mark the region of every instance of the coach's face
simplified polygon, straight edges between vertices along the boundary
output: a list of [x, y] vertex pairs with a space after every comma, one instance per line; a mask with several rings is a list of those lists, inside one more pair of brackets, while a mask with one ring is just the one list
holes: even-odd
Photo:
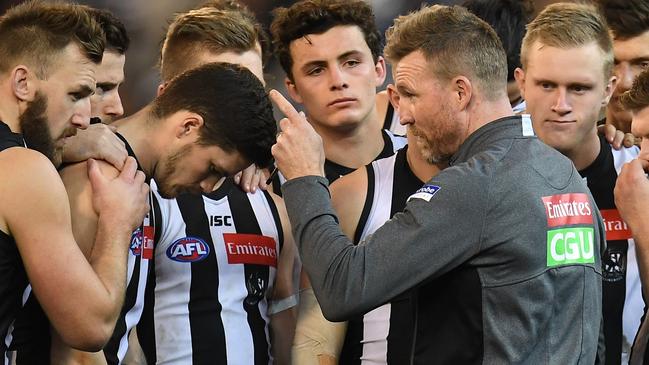
[[83, 55], [77, 45], [71, 43], [57, 56], [49, 67], [46, 79], [36, 81], [38, 87], [33, 99], [27, 103], [21, 113], [20, 121], [23, 134], [29, 146], [45, 154], [57, 166], [61, 163], [62, 150], [68, 137], [75, 135], [77, 128], [85, 129], [89, 125], [90, 111], [90, 103], [89, 98], [95, 88], [95, 72], [96, 66]]
[[312, 34], [292, 41], [289, 48], [293, 64], [291, 69], [293, 80], [286, 79], [286, 84], [289, 94], [294, 101], [303, 105], [312, 123], [336, 129], [348, 129], [366, 121], [376, 110], [375, 96], [377, 87], [381, 85], [385, 78], [385, 63], [381, 57], [375, 64], [370, 48], [366, 42], [361, 29], [357, 26], [336, 26], [321, 34]]
[[430, 64], [421, 51], [415, 51], [401, 59], [394, 67], [394, 75], [396, 92], [391, 88], [391, 101], [397, 105], [401, 124], [408, 125], [408, 132], [417, 138], [417, 145], [423, 157], [431, 164], [446, 163], [457, 150], [468, 134], [468, 122], [462, 119], [453, 107], [453, 90], [450, 81], [441, 80], [434, 76]]

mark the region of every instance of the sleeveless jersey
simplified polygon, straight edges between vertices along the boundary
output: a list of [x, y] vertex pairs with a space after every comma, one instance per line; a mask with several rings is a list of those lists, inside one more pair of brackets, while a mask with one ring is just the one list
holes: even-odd
[[147, 303], [143, 319], [138, 329], [138, 336], [148, 364], [272, 364], [267, 299], [273, 288], [279, 254], [284, 239], [276, 206], [268, 193], [247, 194], [235, 187], [232, 179], [226, 179], [222, 186], [207, 195], [190, 194], [182, 195], [173, 200], [159, 198], [161, 211], [161, 236], [155, 246], [154, 266], [147, 292]]
[[383, 129], [388, 130], [393, 133], [400, 136], [406, 136], [406, 126], [400, 124], [400, 119], [398, 113], [395, 112], [394, 108], [390, 102], [388, 102], [387, 107], [386, 113], [383, 126]]
[[603, 275], [603, 310], [606, 364], [613, 364], [628, 363], [630, 352], [644, 312], [644, 305], [634, 243], [630, 229], [625, 224], [620, 217], [615, 205], [613, 192], [618, 174], [623, 164], [637, 157], [640, 150], [636, 147], [613, 150], [604, 138], [600, 138], [601, 152], [590, 166], [580, 171], [588, 186], [602, 215], [606, 230], [607, 247], [602, 257]]
[[[142, 259], [142, 227], [133, 232], [129, 249], [127, 260], [127, 286], [124, 302], [113, 333], [103, 350], [108, 364], [121, 364], [128, 348], [128, 335], [130, 331], [138, 322], [143, 308], [144, 292], [148, 274], [148, 259]], [[16, 365], [27, 365], [49, 363], [49, 352], [51, 341], [48, 320], [36, 298], [26, 291], [26, 303], [24, 307], [16, 321], [15, 335], [10, 348], [16, 352]], [[132, 149], [124, 137], [117, 133], [116, 134], [124, 143], [129, 155], [137, 159]], [[155, 209], [155, 202], [150, 200], [150, 205]], [[138, 161], [138, 169], [142, 170], [140, 165]]]
[[[104, 354], [109, 365], [116, 364], [121, 364], [128, 349], [128, 337], [132, 329], [137, 325], [141, 318], [144, 305], [145, 290], [149, 272], [149, 265], [151, 260], [147, 258], [147, 249], [152, 250], [152, 246], [147, 248], [147, 239], [152, 238], [143, 233], [151, 227], [156, 227], [153, 223], [156, 219], [157, 203], [151, 193], [149, 201], [153, 214], [147, 215], [142, 226], [133, 232], [129, 248], [127, 274], [127, 287], [123, 306], [110, 339], [104, 348]], [[128, 154], [137, 160], [134, 152], [125, 138], [118, 133], [116, 134], [125, 144]], [[138, 160], [138, 171], [142, 169]], [[148, 176], [147, 181], [150, 185], [151, 181]]]
[[[412, 293], [408, 292], [394, 298], [391, 302], [383, 305], [361, 316], [353, 317], [348, 323], [347, 331], [340, 357], [340, 364], [406, 364], [410, 362], [410, 355], [413, 344], [415, 327], [412, 297]], [[395, 214], [403, 210], [410, 195], [417, 191], [424, 183], [415, 176], [410, 169], [406, 156], [407, 146], [394, 155], [374, 162], [366, 166], [368, 180], [367, 195], [360, 219], [355, 233], [354, 242], [360, 242], [380, 227]]]
[[[384, 129], [382, 132], [382, 136], [384, 143], [384, 149], [376, 156], [374, 160], [377, 160], [391, 156], [398, 150], [404, 147], [407, 143], [407, 138], [403, 136], [397, 135], [388, 130]], [[356, 169], [341, 165], [327, 159], [326, 158], [324, 165], [325, 176], [330, 184], [342, 176], [346, 175], [354, 171]], [[281, 196], [281, 186], [286, 180], [279, 171], [272, 180], [272, 188], [275, 193]]]
[[[19, 310], [24, 303], [23, 293], [28, 284], [27, 278], [22, 260], [18, 251], [15, 240], [5, 232], [0, 231], [0, 277], [1, 281], [0, 288], [0, 335], [2, 340], [0, 343], [0, 352], [2, 364], [8, 363], [6, 352], [13, 339], [13, 324]], [[4, 150], [13, 147], [26, 147], [21, 134], [13, 133], [7, 125], [0, 121], [0, 153]], [[6, 177], [11, 172], [5, 171], [0, 176]]]

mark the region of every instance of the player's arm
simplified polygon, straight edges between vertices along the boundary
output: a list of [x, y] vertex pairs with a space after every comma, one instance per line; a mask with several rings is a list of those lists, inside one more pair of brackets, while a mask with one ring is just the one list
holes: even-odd
[[275, 359], [277, 364], [291, 364], [290, 350], [295, 331], [297, 295], [297, 287], [294, 283], [293, 276], [293, 269], [297, 255], [297, 251], [293, 240], [286, 210], [282, 198], [270, 192], [269, 193], [277, 208], [280, 219], [283, 232], [284, 242], [277, 263], [277, 271], [274, 285], [270, 300], [269, 313], [271, 317], [272, 345]]
[[[649, 169], [649, 161], [642, 156], [624, 165], [618, 177], [614, 192], [616, 205], [623, 219], [631, 229], [635, 243], [639, 270], [642, 283], [643, 295], [645, 298], [649, 298], [649, 226], [647, 223], [649, 220], [649, 180], [647, 180], [646, 173]], [[649, 145], [649, 143], [645, 142], [643, 144]]]
[[51, 364], [70, 365], [108, 365], [105, 357], [103, 351], [93, 352], [85, 352], [73, 349], [66, 345], [58, 335], [53, 330], [52, 335], [50, 357]]
[[[51, 163], [39, 153], [25, 149], [12, 149], [4, 153], [0, 165], [1, 171], [15, 171], [11, 179], [2, 179], [2, 186], [0, 190], [1, 212], [10, 233], [15, 239], [34, 292], [53, 326], [69, 345], [85, 350], [94, 351], [101, 349], [112, 333], [116, 318], [115, 313], [122, 304], [125, 284], [125, 247], [129, 239], [135, 215], [144, 214], [146, 207], [146, 196], [141, 179], [135, 177], [134, 162], [116, 179], [109, 181], [96, 170], [91, 171], [102, 193], [93, 199], [102, 215], [95, 239], [96, 245], [89, 262], [78, 247], [72, 234], [69, 205], [66, 192], [60, 178]], [[131, 200], [130, 206], [117, 203], [115, 196], [126, 197]], [[121, 217], [117, 211], [121, 208], [125, 209]]]
[[[293, 359], [295, 363], [324, 365], [329, 364], [336, 364], [343, 344], [347, 326], [347, 322], [331, 322], [325, 319], [305, 271], [303, 271], [303, 289], [300, 294], [300, 299], [296, 331], [293, 347]], [[339, 217], [341, 229], [349, 239], [353, 240], [362, 212], [367, 193], [367, 170], [363, 167], [350, 174], [340, 178], [331, 185], [332, 204]]]
[[[67, 192], [70, 206], [72, 229], [73, 235], [85, 257], [90, 260], [98, 223], [98, 217], [94, 209], [92, 201], [92, 188], [87, 175], [87, 162], [82, 162], [66, 167], [59, 172]], [[76, 350], [66, 345], [57, 333], [52, 331], [52, 340], [51, 361], [56, 364], [79, 365], [102, 365], [107, 363], [102, 351], [92, 353]], [[99, 160], [100, 169], [105, 176], [113, 178], [117, 175], [118, 170]], [[119, 315], [119, 309], [114, 315]]]

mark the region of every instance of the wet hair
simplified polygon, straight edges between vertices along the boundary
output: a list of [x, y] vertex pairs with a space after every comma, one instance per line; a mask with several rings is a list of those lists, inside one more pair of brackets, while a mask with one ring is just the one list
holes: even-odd
[[106, 39], [105, 50], [115, 52], [121, 55], [124, 55], [128, 49], [130, 44], [130, 39], [123, 23], [109, 11], [104, 9], [89, 8], [88, 11], [100, 25], [104, 33]]
[[151, 113], [155, 119], [163, 119], [179, 111], [185, 110], [199, 114], [205, 122], [199, 131], [199, 143], [206, 145], [216, 145], [228, 152], [237, 151], [252, 163], [265, 168], [272, 160], [270, 149], [274, 143], [277, 130], [271, 103], [260, 80], [247, 69], [238, 65], [223, 63], [209, 63], [185, 72], [170, 81], [165, 90], [153, 103]]
[[105, 44], [105, 38], [100, 26], [83, 6], [63, 3], [47, 3], [40, 1], [28, 1], [9, 9], [0, 19], [0, 72], [7, 72], [17, 64], [22, 63], [34, 68], [36, 75], [40, 78], [47, 78], [49, 67], [56, 62], [58, 55], [70, 44], [77, 44], [81, 52], [87, 59], [96, 64], [101, 63]]
[[635, 37], [649, 30], [649, 3], [645, 0], [598, 0], [597, 3], [608, 24], [609, 28], [612, 30], [614, 39], [619, 39], [624, 40]]
[[358, 26], [360, 29], [376, 63], [381, 53], [382, 44], [381, 36], [376, 27], [374, 14], [369, 4], [361, 0], [302, 0], [287, 8], [281, 7], [274, 10], [274, 18], [270, 27], [274, 48], [281, 65], [291, 81], [293, 77], [291, 70], [293, 62], [290, 52], [290, 45], [293, 41], [312, 34], [321, 34], [336, 26]]
[[169, 27], [162, 47], [160, 65], [162, 81], [166, 81], [187, 70], [196, 66], [191, 56], [187, 56], [199, 52], [208, 51], [218, 54], [228, 52], [242, 53], [256, 49], [257, 44], [262, 45], [263, 33], [260, 33], [261, 29], [250, 13], [237, 10], [223, 9], [209, 6], [176, 15]]
[[257, 36], [257, 40], [261, 46], [262, 54], [262, 62], [264, 65], [268, 62], [272, 55], [272, 48], [269, 36], [267, 32], [262, 25], [258, 21], [255, 15], [247, 6], [236, 0], [208, 0], [199, 7], [210, 7], [222, 10], [238, 12], [248, 19], [254, 26]]

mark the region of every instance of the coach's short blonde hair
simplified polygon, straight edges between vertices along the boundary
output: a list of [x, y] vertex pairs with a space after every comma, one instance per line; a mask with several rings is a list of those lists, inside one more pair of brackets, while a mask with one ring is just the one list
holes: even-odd
[[505, 94], [507, 79], [507, 65], [506, 54], [496, 33], [488, 24], [463, 7], [434, 5], [425, 7], [408, 15], [398, 17], [393, 25], [386, 33], [387, 44], [385, 50], [386, 58], [393, 64], [398, 63], [402, 58], [415, 51], [421, 51], [432, 66], [431, 70], [438, 79], [449, 80], [459, 75], [464, 75], [478, 85], [488, 100], [493, 100]]

